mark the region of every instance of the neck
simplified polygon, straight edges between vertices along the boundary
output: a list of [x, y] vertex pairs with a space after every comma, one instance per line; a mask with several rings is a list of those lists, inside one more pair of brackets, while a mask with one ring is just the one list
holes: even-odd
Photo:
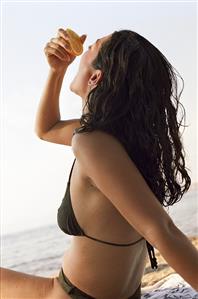
[[[85, 106], [86, 100], [87, 99], [82, 98], [82, 113], [83, 111], [83, 107]], [[88, 109], [87, 105], [84, 109], [84, 113], [87, 113], [88, 111]]]

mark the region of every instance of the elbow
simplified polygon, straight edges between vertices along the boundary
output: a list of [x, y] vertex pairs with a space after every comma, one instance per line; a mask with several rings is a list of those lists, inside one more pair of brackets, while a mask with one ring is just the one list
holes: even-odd
[[34, 132], [39, 139], [43, 139], [43, 135], [39, 130], [35, 129]]
[[145, 239], [153, 246], [158, 249], [161, 242], [163, 238], [167, 235], [175, 235], [178, 230], [178, 229], [174, 222], [173, 222], [171, 218], [168, 221], [162, 224], [163, 223], [159, 223], [153, 228], [152, 228], [145, 233]]

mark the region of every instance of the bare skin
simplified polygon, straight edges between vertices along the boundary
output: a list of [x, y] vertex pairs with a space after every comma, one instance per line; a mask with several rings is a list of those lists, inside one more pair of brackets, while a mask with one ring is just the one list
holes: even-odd
[[[65, 274], [73, 284], [86, 293], [96, 298], [100, 298], [107, 299], [111, 298], [120, 299], [126, 299], [134, 293], [141, 282], [146, 262], [147, 251], [145, 241], [142, 240], [134, 245], [124, 247], [109, 245], [95, 241], [86, 237], [73, 236], [70, 248], [66, 250], [63, 259], [62, 266]], [[136, 232], [105, 197], [84, 174], [76, 159], [71, 178], [70, 191], [73, 209], [79, 224], [87, 234], [98, 239], [115, 243], [125, 244], [134, 242], [141, 238], [140, 234]], [[31, 275], [3, 268], [1, 268], [1, 298], [4, 299], [10, 298], [15, 299], [29, 298], [36, 299], [67, 299], [71, 298], [62, 288], [57, 279], [58, 273], [50, 278]]]
[[[90, 135], [86, 141], [90, 144], [85, 146], [82, 136], [78, 149], [83, 149], [84, 155], [78, 155], [71, 178], [71, 196], [73, 208], [78, 222], [86, 234], [104, 241], [126, 244], [137, 241], [142, 236], [158, 249], [170, 265], [196, 289], [198, 289], [196, 276], [197, 270], [197, 252], [190, 242], [174, 224], [159, 204], [144, 182], [131, 161], [126, 161], [126, 157], [119, 161], [119, 168], [116, 160], [110, 168], [114, 170], [106, 185], [104, 167], [110, 163], [107, 155], [110, 149], [110, 155], [117, 150], [119, 159], [124, 154], [111, 138], [110, 142], [100, 134], [101, 139], [96, 135], [94, 140]], [[80, 289], [96, 298], [105, 299], [126, 299], [134, 293], [141, 281], [146, 262], [146, 244], [143, 239], [137, 244], [126, 247], [115, 246], [97, 242], [86, 237], [74, 236], [69, 249], [65, 252], [62, 265], [64, 272], [71, 282]], [[59, 97], [62, 83], [66, 70], [75, 58], [67, 53], [67, 37], [63, 29], [59, 29], [58, 37], [53, 39], [45, 46], [45, 51], [50, 68], [49, 76], [39, 105], [36, 119], [35, 130], [38, 137], [47, 141], [71, 146], [72, 134], [74, 129], [80, 126], [79, 119], [67, 120], [60, 120]], [[58, 272], [54, 277], [47, 278], [30, 275], [6, 269], [1, 269], [1, 280], [2, 284], [1, 299], [11, 298], [15, 299], [19, 298], [65, 299], [71, 298], [62, 288], [57, 279]], [[90, 90], [97, 87], [103, 77], [102, 70], [92, 68], [91, 62], [96, 57], [101, 45], [112, 36], [108, 35], [96, 42], [82, 55], [78, 71], [69, 89], [81, 97], [83, 109]], [[100, 140], [104, 140], [98, 148], [94, 150], [94, 158], [90, 164], [85, 151], [89, 150], [93, 154], [92, 147]], [[106, 150], [106, 154], [102, 156], [97, 150], [103, 146]], [[118, 197], [114, 195], [120, 192], [118, 184], [122, 181], [122, 193]], [[93, 178], [94, 182], [101, 183], [99, 190], [89, 178]], [[114, 174], [118, 174], [120, 169], [123, 175], [118, 179]], [[183, 261], [188, 261], [189, 268], [184, 267]], [[126, 177], [131, 179], [129, 184], [126, 180], [121, 180]], [[117, 184], [111, 183], [113, 177]], [[109, 200], [103, 194], [109, 194]], [[82, 36], [83, 43], [86, 36]], [[115, 185], [115, 189], [110, 187]], [[105, 160], [104, 164], [101, 157]]]
[[31, 275], [17, 271], [9, 270], [11, 269], [0, 268], [1, 270], [1, 299], [67, 299], [72, 298], [67, 294], [66, 294], [54, 276], [49, 278]]
[[[120, 299], [125, 299], [134, 294], [140, 283], [144, 272], [147, 254], [146, 243], [144, 239], [134, 245], [126, 246], [115, 246], [98, 242], [86, 237], [73, 236], [69, 250], [65, 252], [62, 265], [65, 274], [73, 284], [86, 293], [96, 298], [100, 298], [107, 299], [111, 298]], [[109, 201], [84, 174], [77, 160], [76, 160], [72, 173], [70, 187], [71, 200], [75, 216], [79, 224], [86, 234], [99, 239], [119, 244], [126, 244], [134, 242], [143, 237], [134, 230]]]

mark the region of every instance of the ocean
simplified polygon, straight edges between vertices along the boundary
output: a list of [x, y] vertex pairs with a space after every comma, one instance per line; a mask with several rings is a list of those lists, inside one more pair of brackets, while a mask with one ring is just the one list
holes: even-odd
[[[26, 273], [47, 277], [53, 276], [57, 274], [61, 266], [65, 250], [70, 246], [72, 236], [64, 234], [60, 229], [57, 224], [53, 224], [35, 229], [25, 231], [1, 236], [1, 266], [7, 268]], [[169, 211], [165, 208], [168, 213], [174, 221], [174, 222], [182, 232], [188, 236], [198, 236], [198, 191], [196, 187], [183, 196], [182, 200], [173, 206], [169, 207]]]

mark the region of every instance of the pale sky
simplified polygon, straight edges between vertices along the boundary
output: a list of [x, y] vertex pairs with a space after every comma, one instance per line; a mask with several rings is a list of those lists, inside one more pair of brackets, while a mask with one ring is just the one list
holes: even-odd
[[[142, 35], [156, 46], [179, 72], [184, 80], [184, 90], [182, 94], [181, 101], [185, 108], [187, 126], [183, 134], [183, 140], [186, 153], [186, 164], [190, 171], [192, 182], [198, 182], [197, 165], [197, 92], [196, 88], [197, 72], [197, 64], [196, 49], [197, 45], [196, 26], [196, 3], [168, 2], [151, 2], [127, 3], [123, 1], [119, 3], [96, 3], [92, 2], [66, 3], [32, 2], [20, 3], [7, 1], [2, 4], [2, 34], [1, 38], [2, 46], [2, 90], [1, 113], [2, 124], [1, 131], [1, 150], [2, 154], [1, 163], [1, 217], [1, 233], [5, 234], [49, 224], [56, 224], [56, 214], [64, 194], [69, 173], [74, 157], [71, 147], [46, 142], [39, 139], [34, 132], [35, 117], [38, 105], [47, 77], [49, 69], [44, 52], [44, 47], [51, 38], [56, 36], [58, 28], [71, 28], [80, 35], [84, 34], [88, 35], [84, 45], [85, 49], [99, 38], [111, 33], [115, 30], [130, 29]], [[69, 84], [74, 77], [79, 64], [80, 57], [77, 57], [66, 73], [62, 88], [60, 99], [61, 119], [80, 118], [82, 106], [80, 98], [69, 91]]]

